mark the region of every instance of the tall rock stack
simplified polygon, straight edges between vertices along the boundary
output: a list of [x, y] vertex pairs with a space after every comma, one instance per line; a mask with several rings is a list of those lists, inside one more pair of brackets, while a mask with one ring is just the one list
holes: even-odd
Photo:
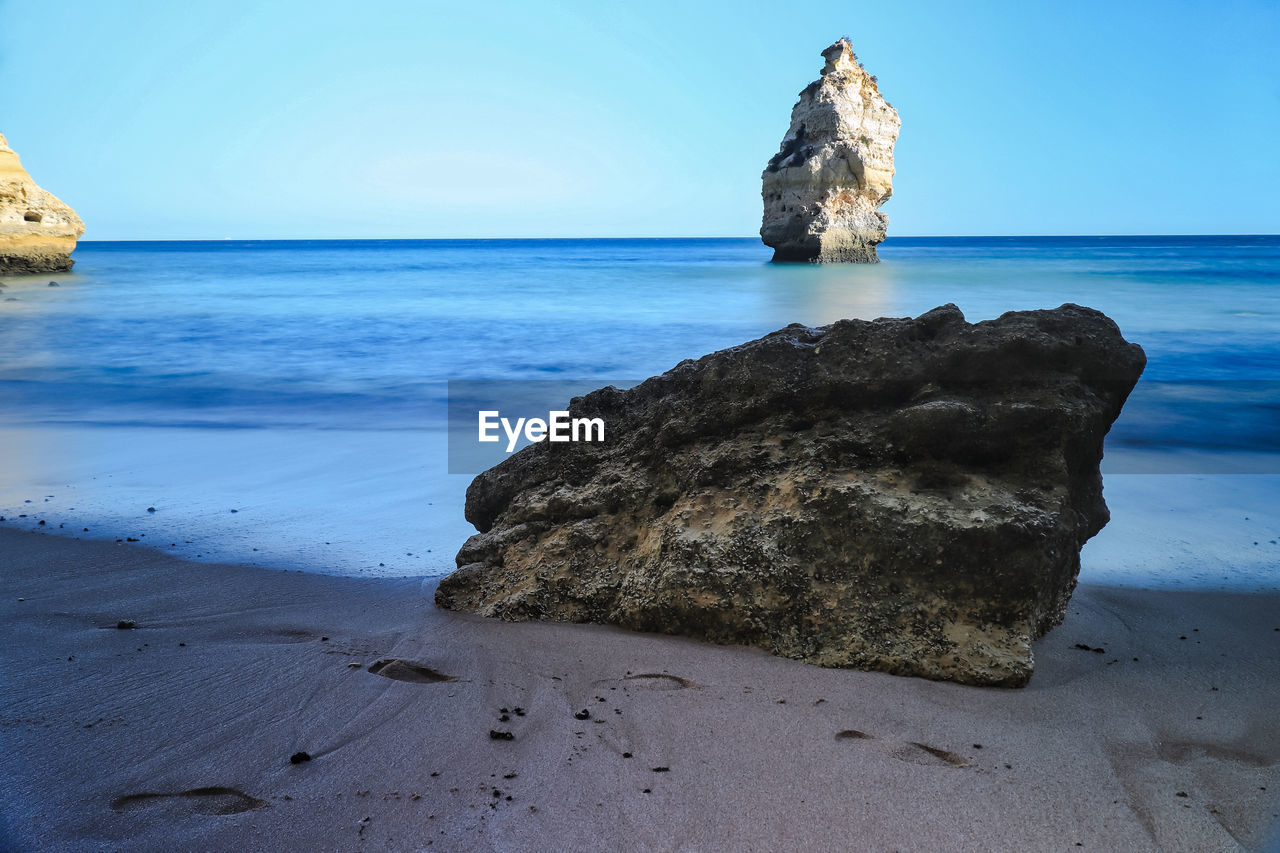
[[791, 124], [778, 153], [770, 160], [763, 174], [764, 215], [760, 234], [764, 243], [775, 249], [773, 261], [848, 262], [877, 263], [876, 246], [885, 239], [888, 217], [877, 209], [892, 196], [893, 151], [901, 123], [896, 110], [881, 97], [876, 80], [858, 61], [847, 39], [841, 39], [822, 52], [826, 62], [821, 78], [804, 89], [792, 111]]
[[85, 229], [81, 219], [69, 206], [36, 184], [22, 166], [18, 156], [9, 146], [4, 136], [0, 134], [0, 274], [32, 274], [70, 270], [74, 262], [70, 256]]

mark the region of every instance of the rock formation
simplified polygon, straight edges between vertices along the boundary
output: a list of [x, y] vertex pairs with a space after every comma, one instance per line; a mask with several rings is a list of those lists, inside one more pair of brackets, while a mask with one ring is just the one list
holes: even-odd
[[844, 320], [819, 329], [793, 325], [752, 342], [686, 362], [627, 391], [608, 387], [571, 401], [571, 417], [604, 417], [606, 442], [532, 444], [475, 478], [467, 492], [465, 515], [478, 529], [457, 554], [458, 569], [437, 587], [437, 605], [505, 619], [592, 622], [762, 647], [776, 654], [827, 666], [853, 667], [976, 684], [1023, 686], [1033, 672], [1031, 642], [1061, 621], [1078, 573], [1080, 547], [1108, 521], [1099, 468], [1105, 435], [1146, 364], [1141, 347], [1125, 342], [1114, 322], [1095, 310], [1068, 304], [1054, 310], [1015, 312], [971, 326], [953, 304], [912, 319]]
[[790, 127], [777, 154], [770, 161], [763, 174], [764, 215], [760, 233], [764, 243], [775, 249], [773, 261], [877, 262], [876, 246], [884, 240], [889, 218], [877, 209], [892, 196], [893, 152], [901, 124], [896, 110], [881, 97], [875, 77], [862, 68], [846, 39], [841, 39], [821, 53], [826, 61], [821, 78], [802, 90], [792, 112]]
[[74, 262], [70, 257], [78, 239], [84, 232], [83, 222], [73, 210], [55, 196], [37, 186], [22, 166], [17, 154], [9, 147], [4, 137], [0, 134], [0, 274], [29, 274], [70, 270]]

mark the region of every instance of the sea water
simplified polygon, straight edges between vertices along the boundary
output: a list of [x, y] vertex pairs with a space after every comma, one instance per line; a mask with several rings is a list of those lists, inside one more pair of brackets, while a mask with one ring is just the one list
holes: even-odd
[[1103, 310], [1149, 355], [1147, 371], [1108, 439], [1105, 485], [1114, 520], [1084, 549], [1082, 579], [1112, 583], [1276, 589], [1280, 582], [1280, 240], [1276, 237], [890, 238], [877, 265], [775, 265], [756, 239], [360, 241], [81, 243], [74, 273], [6, 279], [0, 298], [0, 511], [6, 525], [150, 545], [186, 557], [353, 575], [445, 574], [471, 528], [462, 516], [468, 476], [448, 473], [446, 419], [448, 381], [566, 379], [600, 384], [655, 375], [688, 358], [758, 337], [793, 322], [816, 326], [843, 318], [913, 316], [951, 301], [972, 321], [1073, 302]]

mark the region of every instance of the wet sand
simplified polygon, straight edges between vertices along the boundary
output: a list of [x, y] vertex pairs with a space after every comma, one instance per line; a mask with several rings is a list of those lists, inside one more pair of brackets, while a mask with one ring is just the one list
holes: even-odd
[[251, 567], [189, 563], [139, 547], [0, 529], [0, 629], [4, 652], [0, 763], [6, 783], [0, 838], [4, 850], [769, 850], [805, 847], [828, 850], [1257, 850], [1275, 846], [1280, 818], [1280, 595], [1080, 587], [1064, 624], [1036, 644], [1036, 674], [1025, 690], [977, 688], [869, 673], [817, 668], [750, 650], [594, 626], [502, 623], [436, 610], [430, 580], [341, 578]]

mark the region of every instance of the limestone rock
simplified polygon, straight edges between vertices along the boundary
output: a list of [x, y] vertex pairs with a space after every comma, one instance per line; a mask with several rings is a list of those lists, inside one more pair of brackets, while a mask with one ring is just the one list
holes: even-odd
[[78, 239], [84, 232], [84, 224], [74, 210], [50, 193], [38, 187], [22, 166], [18, 156], [9, 146], [4, 136], [0, 134], [0, 274], [29, 274], [70, 270], [74, 262], [70, 257]]
[[1023, 686], [1032, 673], [1031, 642], [1061, 621], [1078, 573], [1080, 548], [1108, 519], [1099, 470], [1104, 437], [1146, 364], [1144, 354], [1101, 312], [1069, 304], [1054, 310], [1015, 312], [971, 326], [953, 304], [912, 319], [844, 320], [819, 329], [793, 325], [754, 341], [686, 362], [627, 391], [608, 387], [570, 402], [571, 417], [604, 417], [606, 443], [532, 444], [475, 478], [467, 492], [465, 515], [478, 529], [457, 554], [458, 570], [438, 585], [437, 605], [504, 619], [591, 622], [755, 646], [820, 665], [870, 669], [975, 684]]
[[878, 262], [876, 246], [885, 239], [888, 219], [878, 208], [891, 197], [894, 172], [893, 151], [901, 124], [896, 110], [881, 97], [876, 80], [857, 60], [848, 41], [841, 39], [821, 53], [826, 61], [821, 78], [804, 89], [792, 111], [790, 127], [777, 154], [770, 161], [763, 174], [764, 215], [760, 233], [764, 243], [775, 249], [773, 261]]

